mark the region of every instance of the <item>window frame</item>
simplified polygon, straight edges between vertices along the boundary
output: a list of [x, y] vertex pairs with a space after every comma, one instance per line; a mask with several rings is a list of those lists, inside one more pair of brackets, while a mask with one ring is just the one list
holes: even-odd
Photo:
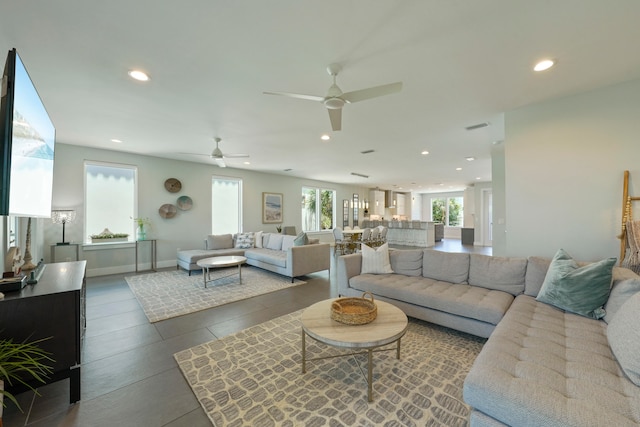
[[213, 193], [214, 189], [214, 183], [216, 180], [221, 181], [232, 181], [237, 182], [238, 186], [237, 197], [238, 195], [238, 216], [237, 218], [238, 230], [230, 234], [238, 233], [242, 233], [244, 229], [243, 218], [243, 179], [238, 177], [233, 177], [217, 175], [212, 175], [211, 180], [211, 234], [223, 234], [214, 231], [214, 209], [213, 205], [214, 201]]
[[[337, 192], [335, 189], [310, 186], [302, 186], [301, 189], [302, 202], [301, 211], [301, 229], [305, 232], [319, 232], [333, 230], [336, 226], [336, 208]], [[306, 224], [304, 212], [306, 200], [305, 198], [308, 191], [312, 190], [315, 191], [315, 200], [322, 200], [322, 193], [327, 192], [331, 192], [331, 228], [322, 229], [322, 203], [316, 203], [314, 216], [315, 228], [313, 229], [305, 229]]]

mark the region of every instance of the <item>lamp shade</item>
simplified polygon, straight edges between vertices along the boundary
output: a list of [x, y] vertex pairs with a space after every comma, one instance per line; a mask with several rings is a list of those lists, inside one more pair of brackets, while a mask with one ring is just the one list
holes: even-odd
[[75, 220], [76, 214], [75, 210], [53, 210], [51, 214], [52, 222], [59, 224], [64, 224], [72, 222]]

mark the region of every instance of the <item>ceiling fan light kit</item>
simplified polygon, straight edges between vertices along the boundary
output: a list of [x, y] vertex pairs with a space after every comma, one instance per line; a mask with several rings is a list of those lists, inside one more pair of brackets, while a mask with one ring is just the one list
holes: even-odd
[[263, 92], [263, 94], [284, 96], [318, 102], [322, 102], [328, 111], [331, 124], [333, 131], [340, 131], [342, 124], [342, 109], [344, 105], [391, 94], [401, 91], [402, 87], [402, 82], [398, 82], [345, 93], [344, 94], [336, 82], [336, 78], [338, 74], [342, 69], [341, 64], [334, 63], [327, 66], [327, 71], [333, 79], [333, 83], [329, 88], [325, 97], [312, 95], [308, 95], [284, 92]]

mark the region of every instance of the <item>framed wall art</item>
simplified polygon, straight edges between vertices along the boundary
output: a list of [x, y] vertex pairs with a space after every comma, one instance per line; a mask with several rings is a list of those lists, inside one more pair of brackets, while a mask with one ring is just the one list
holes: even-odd
[[266, 224], [277, 223], [283, 223], [283, 197], [282, 193], [277, 193], [263, 192], [262, 195], [263, 196], [262, 211], [263, 217], [262, 222]]

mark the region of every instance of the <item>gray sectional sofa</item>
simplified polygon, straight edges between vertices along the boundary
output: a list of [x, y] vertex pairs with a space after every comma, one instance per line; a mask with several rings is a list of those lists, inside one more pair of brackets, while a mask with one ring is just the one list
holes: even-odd
[[[477, 254], [447, 253], [427, 250], [389, 251], [389, 261], [393, 273], [375, 274], [361, 274], [362, 254], [355, 254], [338, 257], [338, 294], [345, 296], [360, 296], [365, 291], [373, 293], [377, 298], [394, 304], [410, 316], [479, 336], [489, 337], [465, 381], [463, 389], [464, 401], [472, 407], [470, 426], [640, 426], [640, 359], [637, 344], [640, 337], [640, 277], [627, 269], [614, 267], [611, 292], [605, 307], [607, 314], [601, 321], [568, 312], [536, 300], [552, 260], [538, 257], [520, 258], [491, 257]], [[614, 326], [618, 335], [628, 336], [630, 340], [618, 339], [627, 352], [630, 363], [622, 363], [624, 354], [610, 345]]]
[[[228, 234], [222, 235], [209, 235], [205, 240], [204, 249], [182, 250], [177, 251], [177, 268], [183, 268], [189, 272], [202, 269], [196, 264], [199, 260], [210, 257], [219, 256], [241, 255], [247, 258], [247, 264], [280, 274], [291, 278], [291, 279], [311, 273], [330, 269], [330, 247], [328, 243], [322, 244], [313, 239], [303, 239], [307, 236], [294, 236], [271, 233], [243, 233], [235, 235]], [[247, 235], [253, 235], [254, 240], [247, 239]], [[255, 239], [260, 239], [257, 243]]]

